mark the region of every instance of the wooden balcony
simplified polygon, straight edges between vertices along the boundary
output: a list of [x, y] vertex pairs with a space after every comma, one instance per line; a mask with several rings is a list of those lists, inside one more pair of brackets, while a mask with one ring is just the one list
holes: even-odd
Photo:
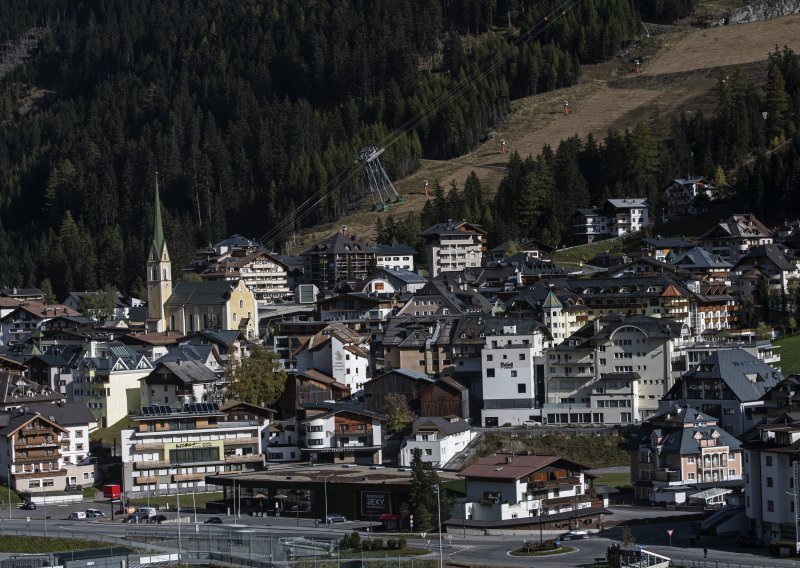
[[262, 462], [264, 458], [262, 454], [251, 454], [247, 455], [241, 455], [225, 456], [225, 463], [234, 463], [257, 462]]
[[242, 438], [228, 438], [224, 439], [224, 445], [228, 446], [255, 445], [259, 443], [259, 437], [244, 437]]
[[18, 479], [44, 478], [51, 477], [58, 477], [67, 475], [67, 469], [59, 469], [57, 470], [42, 470], [18, 472], [14, 472], [13, 476]]

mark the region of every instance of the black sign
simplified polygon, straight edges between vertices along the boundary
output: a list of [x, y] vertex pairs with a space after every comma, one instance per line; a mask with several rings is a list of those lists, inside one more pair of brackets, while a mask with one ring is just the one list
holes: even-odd
[[365, 517], [378, 517], [383, 514], [391, 512], [390, 501], [390, 492], [365, 491], [361, 491], [361, 515]]

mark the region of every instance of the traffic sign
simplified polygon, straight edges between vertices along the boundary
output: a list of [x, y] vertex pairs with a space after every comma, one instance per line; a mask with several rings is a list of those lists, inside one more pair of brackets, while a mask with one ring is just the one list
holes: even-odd
[[667, 532], [668, 536], [672, 537], [674, 530], [672, 529], [668, 529]]

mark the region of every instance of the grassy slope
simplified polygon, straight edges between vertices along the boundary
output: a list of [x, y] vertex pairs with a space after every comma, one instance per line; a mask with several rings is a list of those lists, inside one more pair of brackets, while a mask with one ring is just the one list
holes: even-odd
[[794, 373], [800, 373], [800, 335], [793, 335], [795, 336], [786, 337], [776, 341], [776, 345], [780, 347], [779, 353], [781, 357], [781, 361], [779, 366], [784, 376]]
[[93, 441], [99, 441], [106, 445], [112, 444], [116, 439], [116, 443], [121, 445], [121, 431], [124, 429], [132, 428], [134, 423], [129, 417], [127, 417], [114, 424], [106, 428], [102, 428], [95, 431], [90, 434], [90, 439]]
[[480, 447], [473, 457], [472, 461], [498, 451], [507, 452], [518, 452], [528, 451], [540, 455], [559, 455], [583, 464], [592, 468], [603, 467], [624, 466], [630, 464], [627, 452], [619, 448], [619, 444], [624, 441], [620, 436], [613, 436], [573, 435], [565, 433], [555, 433], [538, 436], [515, 436], [497, 432], [492, 432], [485, 435]]
[[0, 536], [0, 552], [27, 553], [45, 553], [52, 552], [73, 551], [97, 548], [108, 548], [109, 544], [101, 542], [85, 540], [61, 538], [52, 538], [25, 536]]
[[[708, 112], [713, 109], [712, 90], [721, 74], [730, 73], [734, 65], [747, 65], [758, 83], [763, 80], [765, 71], [759, 64], [775, 46], [787, 44], [796, 51], [800, 50], [800, 14], [744, 25], [692, 30], [682, 29], [674, 33], [639, 42], [640, 51], [646, 55], [641, 76], [631, 76], [624, 61], [616, 59], [599, 65], [584, 67], [582, 83], [570, 88], [513, 101], [511, 114], [504, 124], [498, 126], [496, 136], [469, 153], [450, 160], [423, 160], [421, 171], [394, 183], [406, 200], [392, 209], [392, 214], [404, 216], [409, 212], [419, 212], [425, 203], [421, 180], [436, 179], [447, 189], [452, 179], [461, 184], [473, 169], [492, 195], [504, 173], [504, 163], [509, 157], [499, 154], [499, 139], [507, 140], [509, 148], [525, 156], [538, 153], [545, 143], [555, 147], [562, 139], [573, 135], [586, 136], [589, 132], [602, 139], [609, 128], [625, 129], [633, 127], [637, 122], [688, 110]], [[297, 244], [290, 252], [297, 254], [312, 244], [336, 231], [344, 223], [352, 233], [366, 241], [374, 240], [374, 226], [377, 214], [369, 211], [366, 200], [363, 208], [330, 225], [316, 227], [298, 236]], [[571, 116], [561, 116], [561, 101], [570, 100]], [[705, 11], [720, 9], [720, 4], [707, 5]], [[738, 4], [738, 0], [724, 0], [729, 4]]]

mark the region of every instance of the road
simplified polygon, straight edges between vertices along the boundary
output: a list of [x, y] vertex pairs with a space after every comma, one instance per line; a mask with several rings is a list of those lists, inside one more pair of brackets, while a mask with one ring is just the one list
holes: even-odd
[[[526, 539], [537, 542], [540, 534], [535, 530], [528, 536], [492, 536], [449, 534], [443, 535], [443, 551], [445, 558], [458, 562], [500, 566], [575, 567], [604, 556], [609, 545], [620, 542], [623, 527], [615, 527], [583, 539], [564, 541], [565, 545], [575, 548], [574, 552], [550, 557], [516, 557], [508, 555], [510, 551], [521, 546]], [[635, 541], [647, 549], [672, 558], [702, 560], [705, 556], [704, 547], [708, 547], [708, 560], [735, 563], [744, 566], [798, 566], [796, 561], [765, 557], [765, 551], [736, 548], [731, 538], [706, 537], [694, 547], [688, 540], [693, 537], [690, 521], [665, 519], [629, 527]], [[321, 539], [338, 539], [356, 527], [366, 535], [364, 523], [355, 522], [338, 523], [329, 527], [315, 526], [314, 520], [292, 517], [242, 517], [234, 523], [231, 517], [222, 517], [227, 523], [223, 525], [202, 525], [203, 521], [212, 515], [197, 513], [198, 529], [193, 522], [180, 524], [183, 536], [194, 533], [211, 534], [234, 530], [281, 538], [300, 536]], [[155, 525], [111, 522], [109, 518], [74, 521], [65, 520], [69, 512], [92, 507], [99, 508], [96, 503], [85, 502], [72, 505], [48, 506], [47, 532], [49, 536], [64, 536], [71, 538], [125, 537], [129, 530], [170, 536], [176, 540], [179, 528], [176, 523]], [[45, 530], [44, 507], [32, 511], [12, 510], [12, 518], [0, 518], [0, 533], [15, 532], [23, 534], [43, 534]], [[431, 549], [431, 558], [438, 556], [438, 541], [436, 535], [427, 535], [425, 540], [408, 536], [409, 546]], [[671, 546], [667, 532], [668, 528], [674, 531]], [[629, 516], [634, 517], [642, 512], [632, 510]], [[183, 517], [193, 519], [194, 515], [186, 512]], [[545, 534], [542, 538], [553, 538], [554, 534]], [[175, 513], [167, 513], [168, 517], [175, 518]]]

